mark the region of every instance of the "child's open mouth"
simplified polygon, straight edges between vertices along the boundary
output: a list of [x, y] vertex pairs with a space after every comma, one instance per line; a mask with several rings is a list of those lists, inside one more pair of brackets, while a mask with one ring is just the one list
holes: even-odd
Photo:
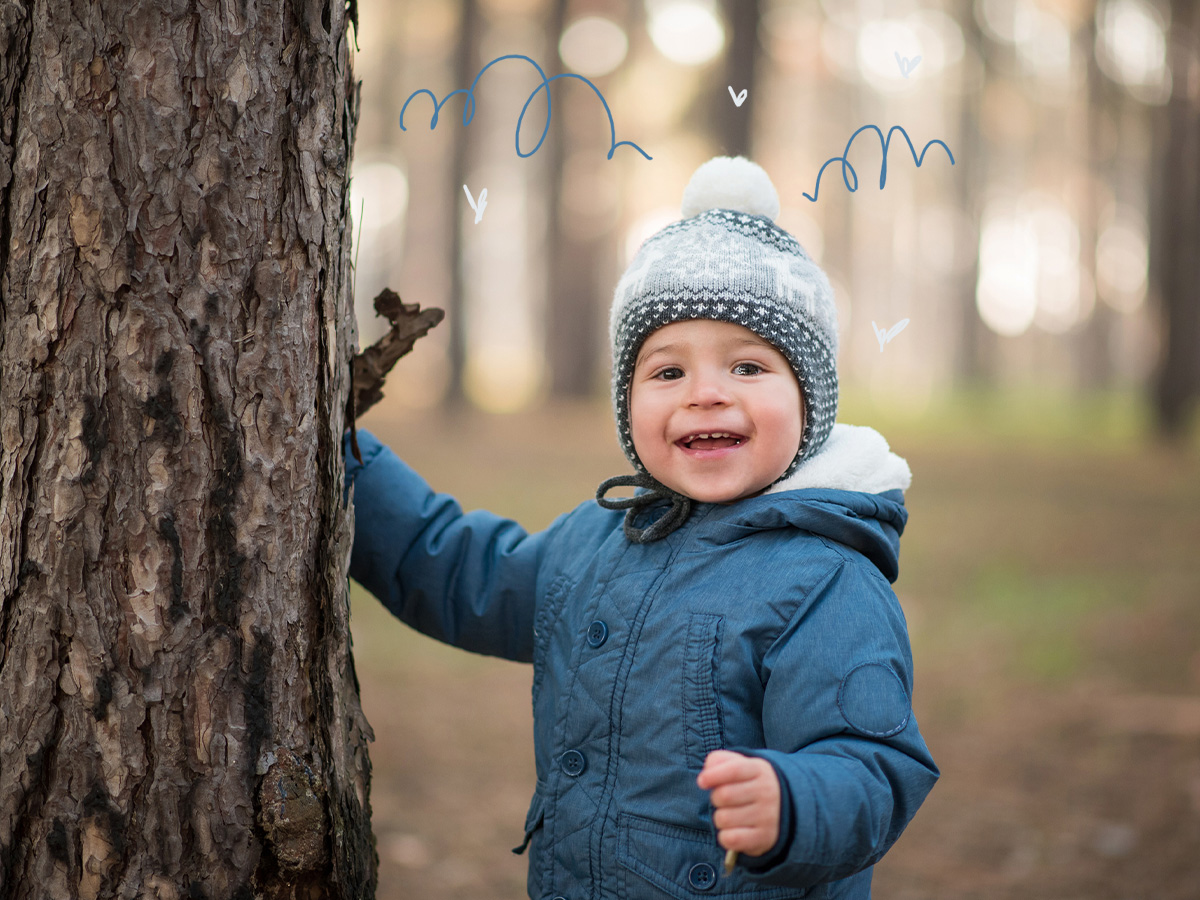
[[687, 436], [676, 443], [688, 450], [700, 451], [725, 449], [740, 445], [745, 439], [743, 435], [725, 432], [712, 432], [708, 433], [695, 433]]

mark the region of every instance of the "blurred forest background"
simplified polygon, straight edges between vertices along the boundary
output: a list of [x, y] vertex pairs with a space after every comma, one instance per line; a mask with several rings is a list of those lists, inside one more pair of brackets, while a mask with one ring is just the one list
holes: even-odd
[[[537, 528], [588, 497], [602, 478], [625, 470], [607, 407], [607, 312], [613, 286], [642, 239], [677, 218], [681, 192], [694, 168], [713, 155], [746, 153], [769, 172], [782, 199], [780, 221], [829, 272], [839, 304], [841, 421], [878, 427], [915, 472], [897, 592], [910, 623], [917, 666], [916, 710], [945, 778], [877, 874], [877, 896], [896, 898], [1199, 898], [1200, 881], [1200, 420], [1200, 2], [1164, 0], [360, 0], [355, 69], [364, 84], [353, 177], [357, 311], [363, 347], [385, 330], [370, 304], [382, 286], [449, 315], [390, 375], [384, 401], [360, 421], [468, 508], [483, 506]], [[512, 857], [533, 783], [527, 667], [467, 656], [406, 632], [355, 585], [355, 642], [365, 705], [376, 729], [374, 806], [381, 861], [380, 898], [524, 897], [524, 858]], [[423, 87], [442, 99], [503, 54], [526, 54], [547, 71], [587, 76], [612, 111], [581, 80], [560, 80], [531, 98], [520, 135], [516, 120], [542, 81], [528, 61], [504, 60], [479, 78], [473, 122], [462, 127], [463, 97], [449, 99], [434, 130], [429, 96], [404, 101]], [[849, 151], [859, 189], [848, 191], [837, 163], [816, 174], [863, 125], [902, 126], [917, 149], [943, 140], [956, 161], [933, 145], [919, 169], [898, 131], [880, 190], [881, 142], [864, 132]], [[875, 331], [905, 319], [910, 324], [881, 350]], [[488, 203], [479, 223], [462, 187]]]

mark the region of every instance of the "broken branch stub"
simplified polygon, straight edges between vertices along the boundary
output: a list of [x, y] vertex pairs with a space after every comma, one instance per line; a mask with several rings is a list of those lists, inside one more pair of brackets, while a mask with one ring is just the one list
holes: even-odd
[[351, 358], [351, 374], [352, 382], [346, 417], [346, 428], [350, 431], [352, 450], [356, 458], [361, 462], [356, 436], [355, 419], [383, 398], [382, 388], [386, 377], [397, 361], [411, 350], [417, 339], [425, 335], [444, 318], [445, 312], [439, 308], [420, 309], [419, 304], [405, 304], [397, 293], [385, 287], [374, 300], [375, 311], [392, 323], [391, 329], [374, 344]]
[[376, 342], [352, 358], [352, 388], [354, 396], [355, 416], [360, 415], [383, 398], [382, 388], [387, 374], [401, 357], [411, 350], [416, 340], [426, 334], [444, 318], [444, 311], [439, 308], [420, 309], [419, 304], [405, 304], [394, 291], [386, 288], [374, 299], [375, 311], [392, 322], [391, 330]]

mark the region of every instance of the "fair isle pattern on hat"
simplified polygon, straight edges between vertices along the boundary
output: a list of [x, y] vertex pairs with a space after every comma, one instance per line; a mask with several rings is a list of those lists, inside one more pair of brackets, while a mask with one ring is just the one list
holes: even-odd
[[[806, 410], [804, 431], [798, 454], [780, 478], [785, 478], [822, 447], [836, 420], [838, 394], [836, 308], [828, 279], [795, 239], [764, 216], [724, 208], [707, 210], [663, 229], [644, 243], [615, 289], [609, 327], [613, 351], [612, 398], [621, 448], [639, 472], [646, 471], [634, 449], [629, 422], [628, 391], [639, 348], [652, 331], [672, 322], [701, 317], [740, 324], [771, 342], [788, 360], [802, 388]], [[721, 160], [750, 166], [765, 180], [766, 174], [746, 160]]]

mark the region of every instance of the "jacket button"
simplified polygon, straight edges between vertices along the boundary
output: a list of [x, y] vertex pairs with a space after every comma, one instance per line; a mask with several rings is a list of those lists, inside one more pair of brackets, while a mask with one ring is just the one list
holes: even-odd
[[563, 754], [560, 760], [561, 767], [565, 774], [571, 777], [576, 777], [583, 773], [586, 767], [586, 760], [583, 754], [576, 750], [570, 750]]
[[608, 634], [608, 629], [606, 623], [600, 620], [596, 620], [591, 623], [587, 631], [586, 638], [588, 645], [593, 648], [598, 648], [606, 642]]
[[689, 882], [692, 887], [698, 890], [709, 890], [716, 884], [716, 873], [714, 868], [710, 865], [706, 863], [700, 863], [695, 865], [690, 869], [688, 877]]

